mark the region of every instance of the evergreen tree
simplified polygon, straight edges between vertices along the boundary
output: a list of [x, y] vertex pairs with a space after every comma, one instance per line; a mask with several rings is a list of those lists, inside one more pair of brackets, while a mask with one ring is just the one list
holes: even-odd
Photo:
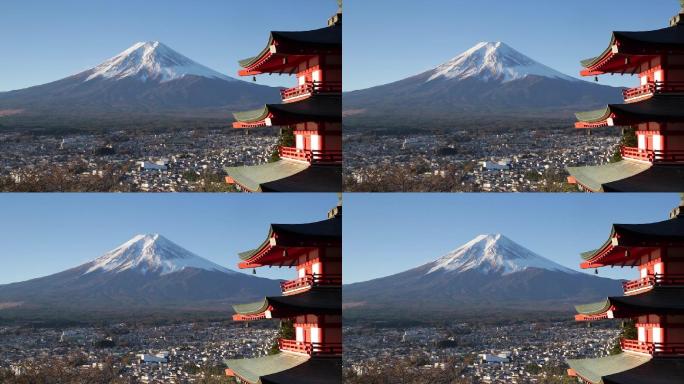
[[633, 320], [629, 320], [622, 323], [622, 329], [618, 340], [609, 353], [612, 355], [616, 355], [622, 353], [621, 341], [626, 339], [633, 340], [638, 339], [638, 334], [636, 326]]
[[294, 326], [292, 320], [282, 320], [280, 324], [280, 328], [278, 333], [278, 337], [274, 343], [269, 351], [269, 355], [273, 355], [279, 353], [278, 339], [282, 339], [293, 340], [295, 339], [295, 331]]
[[619, 146], [611, 159], [611, 163], [618, 162], [622, 160], [621, 149], [623, 147], [637, 147], [638, 143], [635, 128], [625, 128], [620, 142], [620, 146]]
[[274, 151], [271, 155], [269, 162], [276, 162], [280, 160], [279, 151], [280, 147], [295, 147], [295, 136], [292, 128], [282, 128], [281, 131], [280, 136], [278, 140], [277, 146]]

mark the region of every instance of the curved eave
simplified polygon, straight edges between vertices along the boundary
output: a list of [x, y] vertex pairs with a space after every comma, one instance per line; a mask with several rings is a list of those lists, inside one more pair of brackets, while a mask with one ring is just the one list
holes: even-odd
[[609, 45], [601, 54], [593, 58], [582, 60], [581, 64], [585, 69], [581, 71], [581, 76], [591, 76], [609, 73], [636, 73], [639, 69], [641, 63], [662, 54], [679, 54], [684, 53], [684, 27], [680, 25], [649, 31], [639, 31], [635, 32], [625, 31], [616, 31], [612, 33]]
[[279, 354], [250, 359], [242, 359], [226, 360], [225, 363], [228, 368], [225, 373], [229, 376], [238, 377], [244, 382], [252, 384], [260, 383], [262, 377], [279, 373], [288, 370], [305, 363], [310, 359], [308, 356], [300, 356], [295, 354], [285, 353], [277, 353]]
[[241, 76], [248, 76], [269, 73], [286, 73], [291, 74], [296, 71], [299, 63], [313, 56], [323, 54], [342, 53], [342, 45], [341, 24], [336, 26], [321, 28], [316, 30], [293, 32], [283, 32], [275, 31], [271, 32], [267, 45], [258, 55], [239, 61], [239, 65], [244, 68], [237, 73]]
[[249, 128], [267, 126], [284, 126], [307, 122], [341, 122], [342, 116], [342, 98], [338, 96], [321, 95], [307, 98], [303, 100], [295, 102], [283, 104], [267, 104], [261, 108], [253, 110], [241, 112], [237, 112], [233, 114], [236, 121], [233, 125], [236, 128]]
[[342, 293], [341, 288], [333, 288], [315, 289], [315, 288], [296, 295], [282, 296], [273, 296], [267, 297], [262, 300], [253, 303], [233, 305], [236, 316], [233, 318], [237, 320], [243, 319], [274, 318], [286, 318], [309, 314], [323, 314], [340, 315], [342, 310]]
[[576, 117], [578, 121], [575, 126], [578, 128], [596, 128], [601, 127], [610, 126], [614, 125], [614, 115], [610, 105], [602, 109], [584, 112], [576, 113]]
[[610, 298], [600, 302], [574, 306], [579, 315], [585, 317], [591, 317], [608, 318], [613, 317], [608, 313], [615, 309], [612, 303]]
[[[580, 185], [586, 190], [593, 192], [602, 192], [606, 191], [606, 186], [616, 182], [630, 178], [645, 172], [652, 168], [651, 163], [626, 160], [620, 162], [594, 166], [566, 167], [566, 169], [575, 183]], [[638, 189], [633, 192], [640, 191]]]
[[312, 248], [336, 245], [341, 245], [341, 218], [332, 218], [316, 222], [300, 224], [271, 224], [267, 237], [258, 248], [240, 253], [239, 256], [242, 261], [239, 265], [240, 268], [254, 268], [267, 265], [286, 266], [293, 266], [302, 252]]
[[232, 124], [234, 128], [251, 128], [262, 127], [271, 125], [271, 120], [272, 116], [268, 104], [263, 107], [258, 109], [232, 113], [236, 121]]
[[575, 307], [579, 315], [575, 319], [582, 320], [588, 320], [606, 318], [627, 318], [645, 315], [662, 314], [678, 315], [684, 313], [684, 303], [681, 299], [684, 294], [684, 287], [656, 287], [645, 292], [635, 295], [610, 297], [601, 302], [583, 305], [579, 305]]
[[265, 317], [265, 312], [272, 309], [270, 306], [268, 298], [265, 298], [261, 300], [256, 302], [241, 304], [236, 304], [232, 306], [236, 314], [236, 315], [249, 316], [260, 316], [263, 314]]
[[603, 379], [610, 376], [634, 369], [650, 362], [652, 357], [629, 353], [623, 353], [619, 354], [595, 359], [571, 359], [566, 361], [573, 374], [579, 377], [585, 382], [595, 384], [603, 383]]

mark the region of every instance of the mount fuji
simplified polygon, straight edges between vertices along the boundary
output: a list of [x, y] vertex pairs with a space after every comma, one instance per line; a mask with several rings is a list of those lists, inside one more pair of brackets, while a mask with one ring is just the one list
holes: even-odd
[[[14, 121], [31, 121], [38, 119], [63, 123], [74, 121], [106, 121], [119, 122], [127, 120], [155, 119], [164, 120], [183, 118], [202, 118], [229, 121], [232, 111], [252, 108], [271, 102], [277, 102], [280, 96], [278, 88], [259, 85], [229, 77], [196, 62], [158, 41], [137, 43], [115, 56], [92, 68], [72, 76], [53, 82], [24, 89], [0, 93], [0, 114], [10, 126]], [[2, 111], [12, 111], [3, 115]]]
[[362, 90], [347, 92], [344, 96], [344, 107], [346, 116], [360, 117], [418, 115], [421, 119], [442, 118], [462, 114], [496, 114], [537, 115], [541, 112], [571, 116], [570, 112], [621, 101], [621, 89], [600, 85], [568, 76], [534, 60], [502, 42], [481, 42], [445, 63], [425, 72], [399, 81]]
[[279, 281], [256, 277], [230, 270], [201, 257], [189, 251], [158, 234], [136, 235], [118, 247], [91, 261], [71, 269], [45, 277], [0, 286], [0, 316], [11, 314], [29, 314], [50, 312], [55, 315], [65, 314], [122, 313], [176, 313], [185, 311], [230, 312], [230, 305], [258, 299], [266, 295], [280, 294]]
[[535, 253], [500, 234], [481, 235], [434, 261], [410, 270], [397, 274], [365, 282], [351, 284], [344, 287], [344, 300], [346, 308], [359, 308], [388, 307], [401, 308], [409, 305], [422, 311], [426, 310], [444, 313], [476, 309], [484, 311], [498, 308], [509, 310], [570, 310], [574, 304], [598, 300], [607, 296], [621, 294], [621, 282], [578, 272], [556, 263]]

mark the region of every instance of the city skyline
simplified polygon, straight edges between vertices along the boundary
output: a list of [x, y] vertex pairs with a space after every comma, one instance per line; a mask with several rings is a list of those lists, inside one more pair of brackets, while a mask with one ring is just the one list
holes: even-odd
[[[428, 7], [422, 2], [406, 2], [399, 6], [388, 0], [379, 0], [372, 2], [348, 2], [345, 6], [346, 19], [345, 46], [354, 48], [345, 50], [345, 91], [363, 89], [392, 82], [427, 71], [447, 61], [482, 41], [502, 41], [531, 58], [572, 77], [579, 78], [580, 61], [598, 55], [607, 48], [611, 32], [627, 30], [652, 30], [668, 27], [668, 21], [680, 8], [676, 0], [660, 1], [649, 5], [648, 12], [639, 12], [644, 2], [636, 0], [614, 0], [598, 3], [588, 0], [579, 0], [571, 2], [541, 2], [534, 0], [511, 2], [487, 0], [477, 2], [442, 0], [433, 0]], [[600, 84], [632, 87], [635, 81], [631, 76], [599, 77]]]
[[[56, 273], [75, 267], [98, 257], [127, 241], [137, 234], [158, 233], [193, 253], [234, 271], [252, 274], [252, 270], [237, 269], [238, 253], [251, 249], [266, 238], [270, 223], [303, 223], [327, 219], [327, 212], [337, 204], [337, 196], [333, 194], [245, 195], [192, 194], [171, 195], [163, 194], [156, 195], [118, 194], [114, 195], [72, 194], [58, 195], [8, 194], [0, 202], [3, 219], [0, 223], [0, 232], [6, 235], [0, 247], [0, 261], [4, 265], [0, 272], [0, 284], [23, 281]], [[281, 269], [262, 268], [255, 276], [291, 280], [293, 271], [287, 268]]]
[[[580, 269], [580, 253], [594, 249], [605, 243], [613, 223], [646, 223], [666, 220], [670, 211], [678, 205], [681, 197], [677, 194], [633, 194], [611, 195], [549, 194], [353, 194], [345, 196], [346, 203], [344, 229], [345, 265], [343, 276], [345, 284], [366, 281], [395, 274], [433, 261], [482, 234], [500, 233], [535, 253], [571, 269], [587, 273], [595, 272]], [[635, 270], [618, 268], [600, 271], [599, 276], [620, 279], [635, 279]]]
[[[275, 0], [264, 0], [258, 12], [248, 3], [207, 0], [200, 8], [195, 4], [177, 0], [136, 2], [129, 0], [113, 3], [72, 0], [53, 3], [36, 0], [9, 0], [0, 5], [0, 34], [3, 47], [3, 59], [0, 63], [0, 92], [21, 89], [54, 81], [71, 76], [95, 66], [116, 55], [140, 41], [159, 41], [195, 61], [230, 77], [237, 78], [238, 61], [256, 55], [267, 43], [268, 33], [272, 30], [300, 30], [322, 28], [337, 9], [336, 1], [302, 0], [297, 7]], [[289, 86], [292, 81], [288, 76], [260, 76], [256, 83], [274, 86]]]

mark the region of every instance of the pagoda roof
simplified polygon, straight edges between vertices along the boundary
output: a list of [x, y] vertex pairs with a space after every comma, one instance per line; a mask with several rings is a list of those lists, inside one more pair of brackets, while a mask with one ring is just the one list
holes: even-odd
[[580, 61], [581, 65], [586, 69], [580, 73], [585, 76], [590, 76], [608, 73], [635, 73], [642, 62], [660, 54], [684, 53], [684, 26], [677, 25], [657, 30], [632, 32], [626, 31], [613, 32], [609, 46], [599, 56]]
[[[646, 171], [653, 166], [649, 163], [624, 160], [619, 162], [596, 166], [567, 167], [567, 171], [576, 182], [586, 189], [593, 192], [598, 192], [603, 191], [605, 185], [637, 175]], [[646, 185], [642, 188], [647, 188], [650, 186]]]
[[623, 318], [651, 314], [665, 313], [672, 314], [680, 314], [684, 313], [684, 301], [680, 298], [684, 297], [684, 288], [678, 287], [656, 287], [651, 290], [637, 295], [610, 297], [603, 301], [589, 304], [576, 306], [576, 309], [580, 316], [589, 318], [594, 317], [600, 317], [612, 310], [614, 318]]
[[576, 114], [578, 121], [576, 128], [593, 128], [609, 126], [629, 126], [641, 123], [650, 122], [684, 122], [684, 97], [675, 95], [657, 95], [639, 102], [624, 104], [611, 104], [602, 109], [585, 112], [581, 112]]
[[340, 122], [342, 117], [342, 98], [338, 95], [316, 95], [296, 102], [281, 104], [267, 104], [261, 108], [249, 111], [237, 112], [233, 114], [236, 121], [233, 125], [236, 128], [251, 128], [269, 126], [280, 126], [289, 125], [306, 122]]
[[[311, 223], [299, 224], [271, 224], [267, 237], [257, 248], [239, 254], [241, 261], [240, 268], [253, 268], [268, 265], [291, 266], [295, 263], [299, 255], [298, 250], [331, 245], [341, 245], [342, 237], [342, 217], [338, 215], [326, 220]], [[286, 250], [291, 250], [291, 252], [282, 253]]]
[[614, 224], [608, 239], [599, 249], [581, 254], [583, 259], [582, 268], [595, 268], [610, 265], [633, 266], [638, 263], [643, 251], [647, 251], [651, 248], [674, 244], [684, 244], [684, 218], [679, 215], [668, 220], [653, 223], [637, 224]]
[[604, 383], [602, 378], [634, 369], [647, 363], [651, 360], [650, 356], [641, 355], [629, 353], [620, 353], [620, 354], [594, 359], [589, 359], [567, 360], [567, 363], [575, 374], [584, 380], [594, 384]]
[[253, 166], [229, 167], [224, 169], [233, 182], [249, 192], [335, 192], [341, 190], [342, 178], [342, 171], [340, 166], [332, 165], [311, 165], [307, 163], [287, 160], [281, 160], [276, 162]]
[[300, 366], [308, 361], [310, 357], [293, 354], [285, 353], [277, 353], [279, 354], [250, 359], [242, 359], [226, 360], [225, 363], [228, 366], [229, 374], [233, 376], [237, 376], [243, 380], [253, 384], [261, 383], [260, 379], [264, 376], [272, 375]]
[[261, 381], [262, 384], [339, 384], [342, 380], [342, 361], [338, 358], [316, 358], [314, 357], [295, 367], [273, 374], [262, 376]]
[[641, 384], [647, 382], [650, 384], [675, 384], [684, 382], [684, 359], [678, 358], [655, 358], [634, 368], [603, 377], [603, 384]]
[[684, 190], [684, 165], [676, 164], [657, 164], [628, 160], [598, 166], [568, 167], [567, 170], [576, 183], [588, 190], [594, 192], [678, 192]]
[[331, 26], [314, 30], [304, 31], [275, 31], [271, 32], [266, 46], [258, 55], [239, 61], [239, 65], [245, 69], [238, 72], [242, 76], [247, 76], [265, 73], [295, 73], [300, 62], [314, 55], [330, 53], [342, 53], [342, 24], [336, 24]]
[[285, 318], [308, 314], [330, 314], [337, 315], [341, 314], [342, 308], [342, 292], [340, 287], [331, 287], [329, 288], [313, 288], [300, 294], [285, 296], [278, 296], [266, 297], [262, 300], [253, 303], [233, 305], [233, 308], [237, 315], [236, 320], [242, 319], [244, 317], [255, 317], [270, 311], [272, 318]]

